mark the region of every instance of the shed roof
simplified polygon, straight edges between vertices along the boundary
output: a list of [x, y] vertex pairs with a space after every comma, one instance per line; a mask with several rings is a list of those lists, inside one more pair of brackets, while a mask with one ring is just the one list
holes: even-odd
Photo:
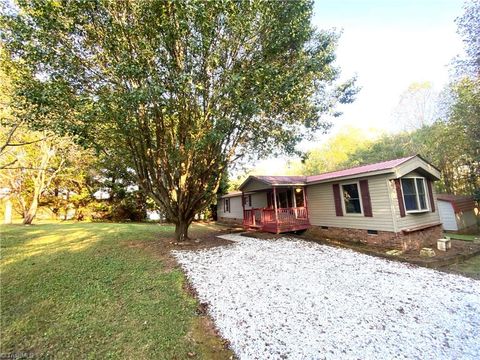
[[445, 194], [437, 194], [437, 200], [441, 201], [445, 201], [451, 203], [455, 213], [473, 210], [475, 207], [475, 203], [472, 196], [467, 196], [461, 195]]

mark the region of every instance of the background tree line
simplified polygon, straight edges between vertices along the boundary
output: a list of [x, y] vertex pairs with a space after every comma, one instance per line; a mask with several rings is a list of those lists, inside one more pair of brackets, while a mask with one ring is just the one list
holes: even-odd
[[466, 2], [464, 15], [457, 19], [458, 31], [464, 41], [466, 56], [454, 59], [451, 69], [452, 79], [449, 85], [439, 95], [434, 92], [431, 83], [413, 83], [402, 95], [393, 116], [396, 123], [396, 132], [377, 136], [372, 139], [365, 131], [353, 128], [345, 128], [318, 148], [310, 151], [302, 162], [296, 162], [290, 172], [298, 174], [312, 174], [419, 154], [442, 171], [442, 179], [436, 183], [438, 192], [473, 195], [480, 201], [480, 30], [480, 1]]
[[69, 135], [59, 135], [49, 129], [35, 130], [26, 122], [24, 113], [13, 108], [14, 94], [13, 82], [19, 71], [3, 57], [0, 70], [0, 195], [2, 202], [0, 213], [7, 223], [15, 217], [21, 217], [24, 224], [31, 224], [39, 212], [41, 217], [51, 219], [138, 221], [145, 219], [147, 209], [156, 209], [138, 188], [134, 175], [120, 158], [88, 148], [84, 148], [74, 141], [74, 137]]
[[[293, 165], [291, 173], [311, 175], [343, 168], [356, 166], [419, 154], [441, 170], [443, 176], [436, 184], [437, 192], [480, 196], [480, 84], [478, 78], [465, 77], [450, 84], [448, 90], [448, 110], [443, 116], [427, 122], [421, 121], [418, 126], [412, 128], [409, 122], [409, 129], [393, 133], [378, 134], [372, 138], [371, 133], [357, 128], [347, 128], [343, 129], [321, 146], [308, 152], [304, 160]], [[446, 99], [440, 97], [435, 105], [439, 107], [444, 107]]]

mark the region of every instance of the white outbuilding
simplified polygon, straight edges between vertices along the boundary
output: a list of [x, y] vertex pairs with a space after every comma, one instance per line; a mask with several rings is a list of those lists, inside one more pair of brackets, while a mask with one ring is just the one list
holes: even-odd
[[478, 209], [476, 208], [475, 203], [472, 197], [448, 194], [439, 194], [437, 197], [437, 201], [440, 218], [443, 225], [444, 230], [449, 231], [456, 231], [454, 232], [474, 230], [477, 226], [478, 228], [479, 216]]

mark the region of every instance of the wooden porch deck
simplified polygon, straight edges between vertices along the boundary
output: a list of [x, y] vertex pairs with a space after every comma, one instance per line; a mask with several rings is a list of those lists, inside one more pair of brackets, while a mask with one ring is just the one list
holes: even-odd
[[245, 209], [243, 213], [243, 224], [245, 228], [253, 228], [272, 233], [279, 233], [303, 230], [310, 228], [310, 224], [308, 216], [308, 211], [306, 207], [291, 207], [287, 208], [278, 208], [277, 210], [270, 208], [261, 208]]

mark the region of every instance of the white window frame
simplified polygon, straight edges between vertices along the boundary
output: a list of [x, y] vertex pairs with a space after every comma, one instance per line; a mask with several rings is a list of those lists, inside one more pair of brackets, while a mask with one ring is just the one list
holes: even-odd
[[[404, 206], [405, 212], [406, 214], [425, 213], [430, 211], [430, 204], [427, 186], [426, 185], [426, 179], [425, 177], [417, 176], [408, 176], [400, 178], [401, 189], [402, 191], [402, 199]], [[420, 208], [419, 194], [418, 192], [417, 179], [422, 179], [423, 181], [424, 192], [425, 198], [426, 209], [411, 210], [407, 210], [405, 202], [403, 184], [403, 179], [413, 179], [414, 181], [416, 196], [417, 207]]]
[[[341, 193], [339, 194], [341, 195], [342, 209], [345, 216], [364, 216], [363, 210], [363, 206], [361, 190], [360, 188], [359, 181], [355, 181], [357, 182], [349, 182], [341, 183], [340, 186]], [[353, 185], [354, 183], [357, 187], [358, 192], [359, 196], [360, 208], [361, 212], [359, 213], [350, 213], [346, 211], [345, 201], [343, 193], [343, 186], [349, 185]]]
[[230, 202], [230, 198], [225, 198], [224, 201], [224, 212], [226, 213], [230, 213], [231, 208], [230, 207], [231, 203]]

